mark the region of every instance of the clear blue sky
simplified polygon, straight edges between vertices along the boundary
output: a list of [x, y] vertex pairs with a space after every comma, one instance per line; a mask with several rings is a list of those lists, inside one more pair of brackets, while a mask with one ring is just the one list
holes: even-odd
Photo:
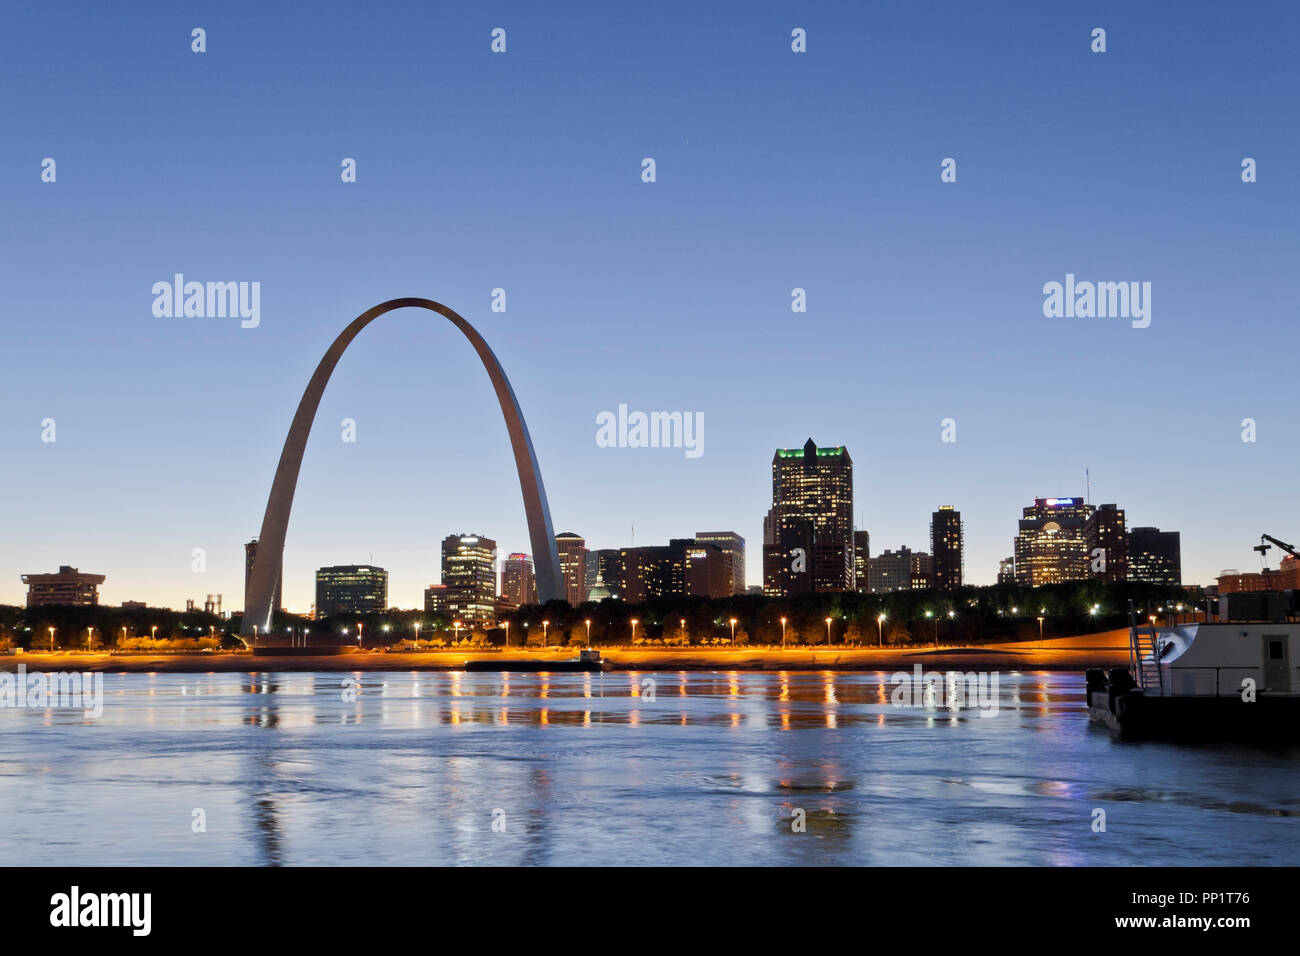
[[[0, 49], [0, 209], [4, 220], [0, 443], [4, 450], [0, 602], [21, 603], [20, 573], [70, 564], [109, 575], [102, 598], [180, 606], [211, 591], [242, 607], [242, 543], [257, 533], [279, 450], [301, 390], [332, 337], [368, 306], [404, 294], [443, 300], [479, 326], [513, 380], [542, 465], [556, 530], [575, 530], [598, 548], [657, 542], [703, 530], [735, 529], [749, 540], [748, 580], [758, 583], [773, 448], [844, 443], [856, 462], [856, 508], [876, 550], [928, 546], [928, 515], [944, 502], [966, 518], [968, 579], [990, 583], [1033, 496], [1080, 493], [1090, 467], [1094, 502], [1119, 502], [1132, 524], [1182, 531], [1185, 581], [1207, 583], [1222, 567], [1258, 567], [1250, 547], [1264, 530], [1293, 541], [1297, 419], [1286, 386], [1297, 378], [1297, 6], [1289, 3], [897, 3], [619, 5], [483, 4], [21, 4], [7, 11]], [[503, 550], [530, 550], [506, 435], [490, 386], [468, 344], [446, 323], [413, 311], [389, 314], [355, 341], [326, 393], [304, 465], [285, 555], [285, 603], [306, 610], [317, 565], [372, 561], [390, 569], [392, 604], [413, 608], [438, 572], [440, 538], [462, 530], [495, 537]], [[235, 319], [154, 318], [151, 286], [179, 271], [191, 279], [261, 282], [261, 327], [243, 330]], [[1152, 282], [1152, 322], [1044, 318], [1042, 286], [1070, 272], [1082, 279]], [[618, 407], [704, 413], [705, 451], [597, 448], [595, 416]], [[790, 52], [792, 28], [808, 30], [808, 53]], [[958, 182], [940, 183], [942, 158], [958, 160]], [[807, 289], [808, 312], [790, 312], [791, 288]], [[492, 28], [507, 29], [507, 53], [489, 52]], [[357, 159], [358, 183], [340, 182], [342, 158]], [[958, 442], [940, 443], [942, 418], [956, 418]], [[1090, 52], [1090, 30], [1107, 29], [1107, 53]], [[1258, 160], [1258, 183], [1240, 182], [1245, 156]], [[1258, 442], [1240, 441], [1242, 418], [1258, 420]], [[207, 53], [190, 52], [193, 27], [207, 29]], [[489, 311], [494, 287], [507, 289], [508, 312]], [[57, 183], [40, 182], [42, 158], [57, 160]], [[357, 420], [358, 442], [340, 441], [341, 419]], [[641, 182], [642, 157], [656, 159], [658, 182]], [[207, 550], [207, 573], [191, 572], [192, 548]], [[57, 442], [40, 441], [44, 418], [56, 419]]]

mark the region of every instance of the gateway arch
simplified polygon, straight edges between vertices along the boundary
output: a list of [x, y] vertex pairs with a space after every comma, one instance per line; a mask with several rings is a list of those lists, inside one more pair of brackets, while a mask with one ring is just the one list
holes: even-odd
[[453, 323], [471, 342], [489, 375], [504, 416], [519, 477], [534, 560], [538, 596], [542, 602], [565, 597], [556, 542], [539, 466], [519, 404], [501, 365], [481, 335], [459, 314], [442, 304], [423, 298], [398, 298], [380, 304], [361, 314], [336, 338], [317, 367], [297, 408], [277, 467], [262, 524], [248, 588], [248, 595], [240, 635], [268, 634], [271, 624], [275, 585], [280, 576], [287, 526], [305, 447], [322, 394], [340, 357], [357, 334], [378, 316], [403, 307], [423, 308], [442, 315]]

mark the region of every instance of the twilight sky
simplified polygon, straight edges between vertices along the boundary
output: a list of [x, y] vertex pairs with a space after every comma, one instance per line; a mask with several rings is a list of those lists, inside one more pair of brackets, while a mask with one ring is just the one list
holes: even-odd
[[[538, 451], [556, 530], [579, 532], [595, 547], [650, 544], [704, 530], [737, 530], [749, 541], [748, 580], [758, 584], [773, 448], [846, 444], [856, 465], [856, 508], [873, 548], [928, 548], [929, 513], [951, 503], [965, 516], [968, 580], [990, 583], [1033, 496], [1080, 494], [1090, 467], [1094, 503], [1117, 501], [1134, 524], [1182, 531], [1184, 581], [1207, 584], [1223, 567], [1257, 568], [1257, 535], [1300, 536], [1289, 501], [1300, 431], [1284, 387], [1297, 377], [1297, 6], [1289, 3], [837, 3], [573, 5], [389, 4], [26, 4], [9, 9], [0, 38], [2, 254], [0, 604], [24, 601], [19, 574], [69, 564], [108, 575], [101, 600], [176, 605], [222, 591], [227, 610], [242, 607], [244, 541], [257, 534], [277, 457], [300, 393], [332, 337], [365, 308], [398, 295], [442, 300], [479, 327], [511, 377]], [[411, 309], [383, 317], [354, 342], [326, 392], [304, 463], [285, 554], [285, 604], [307, 610], [316, 566], [371, 561], [390, 569], [390, 603], [419, 607], [446, 533], [481, 532], [506, 551], [530, 550], [507, 436], [489, 383], [468, 343], [444, 320]], [[191, 280], [261, 282], [260, 326], [244, 329], [237, 318], [155, 318], [151, 286], [179, 272]], [[1082, 280], [1151, 282], [1152, 321], [1043, 317], [1043, 286], [1070, 273]], [[704, 414], [704, 451], [597, 447], [596, 415], [619, 407]], [[792, 28], [807, 29], [807, 53], [790, 51]], [[507, 30], [507, 53], [489, 52], [494, 27]], [[357, 160], [357, 183], [340, 182], [343, 157]], [[192, 28], [207, 30], [207, 53], [191, 53]], [[1106, 28], [1107, 52], [1090, 52], [1092, 28]], [[957, 159], [957, 182], [939, 181], [944, 157]], [[1258, 182], [1242, 183], [1242, 158], [1258, 161]], [[641, 182], [642, 158], [655, 158], [657, 182]], [[491, 312], [492, 289], [506, 289], [507, 312]], [[956, 419], [957, 442], [939, 441], [945, 417]], [[806, 289], [807, 312], [791, 312], [793, 288]], [[57, 182], [41, 182], [43, 158], [57, 161]], [[356, 420], [356, 443], [341, 441], [342, 419]], [[1257, 421], [1257, 442], [1240, 440], [1245, 417]], [[192, 571], [193, 548], [206, 549], [206, 572]], [[55, 419], [56, 442], [42, 442], [43, 419]]]

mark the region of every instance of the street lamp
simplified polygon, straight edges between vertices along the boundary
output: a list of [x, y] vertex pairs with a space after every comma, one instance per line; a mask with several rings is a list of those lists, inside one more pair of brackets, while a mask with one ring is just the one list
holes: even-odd
[[737, 623], [737, 619], [733, 617], [729, 620], [731, 631], [731, 643], [734, 647], [735, 639], [735, 627]]
[[53, 653], [55, 648], [55, 629], [52, 625], [48, 629], [50, 634], [51, 646], [51, 653]]
[[154, 639], [156, 635], [157, 626], [155, 625], [151, 627], [151, 639]]
[[685, 623], [686, 623], [684, 618], [679, 620], [680, 630], [680, 636], [684, 644], [686, 642]]
[[635, 635], [636, 627], [638, 623], [638, 619], [632, 618], [630, 622], [631, 624], [631, 639], [634, 644], [635, 642]]
[[458, 642], [458, 633], [461, 626], [461, 622], [457, 620], [453, 622], [454, 634], [454, 640]]
[[1043, 629], [1044, 617], [1040, 615], [1037, 620], [1039, 626], [1040, 636], [1040, 648], [1043, 638]]
[[87, 626], [87, 635], [86, 650], [90, 651], [93, 638], [93, 633], [94, 629], [93, 626]]
[[508, 648], [509, 646], [509, 628], [510, 620], [504, 621], [505, 641], [505, 647]]
[[362, 649], [363, 633], [363, 623], [358, 621], [358, 646], [360, 651]]
[[878, 628], [878, 646], [883, 647], [883, 622], [886, 618], [886, 614], [882, 612], [877, 616]]
[[784, 650], [786, 646], [786, 633], [787, 617], [781, 617], [780, 620], [782, 631], [782, 649]]
[[827, 644], [829, 648], [831, 641], [831, 630], [832, 618], [828, 616], [825, 620], [827, 628]]
[[591, 646], [591, 620], [586, 618], [585, 623], [586, 627], [587, 645], [589, 650]]
[[548, 634], [549, 620], [543, 620], [544, 634], [544, 638], [543, 643], [544, 647], [548, 646]]

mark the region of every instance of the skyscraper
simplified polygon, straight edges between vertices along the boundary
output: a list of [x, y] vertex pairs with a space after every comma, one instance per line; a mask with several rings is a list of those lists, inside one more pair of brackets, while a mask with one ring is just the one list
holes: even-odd
[[696, 532], [695, 542], [713, 545], [729, 556], [731, 561], [732, 575], [731, 595], [743, 594], [745, 590], [745, 538], [734, 532], [723, 531], [719, 532]]
[[1179, 532], [1163, 532], [1153, 527], [1138, 527], [1131, 530], [1128, 535], [1128, 580], [1181, 587], [1181, 552]]
[[587, 551], [584, 538], [570, 531], [555, 536], [567, 601], [571, 605], [575, 607], [585, 600], [587, 591], [586, 582], [586, 567]]
[[1065, 498], [1036, 498], [1033, 506], [1024, 508], [1015, 542], [1015, 571], [1018, 584], [1031, 587], [1089, 578], [1090, 570], [1085, 525], [1093, 509], [1080, 497]]
[[855, 589], [860, 592], [866, 593], [870, 591], [869, 577], [870, 537], [869, 530], [854, 531], [854, 567]]
[[442, 541], [442, 583], [446, 588], [446, 608], [448, 614], [463, 621], [490, 621], [495, 619], [496, 581], [496, 541], [477, 535], [450, 535]]
[[772, 462], [773, 494], [770, 528], [771, 543], [764, 546], [764, 587], [767, 594], [788, 596], [813, 591], [851, 590], [854, 581], [853, 496], [852, 461], [845, 447], [818, 448], [810, 437], [802, 449], [777, 449]]
[[931, 553], [933, 557], [933, 587], [944, 592], [959, 589], [963, 583], [963, 526], [960, 513], [950, 505], [942, 505], [932, 516], [930, 528], [931, 542]]
[[501, 574], [501, 594], [514, 607], [538, 603], [535, 574], [531, 557], [524, 553], [512, 553], [503, 562]]
[[387, 610], [388, 586], [388, 575], [385, 569], [367, 565], [363, 566], [335, 566], [319, 568], [316, 574], [316, 614], [318, 619], [328, 618], [340, 615], [378, 613]]
[[1091, 576], [1107, 581], [1124, 581], [1128, 579], [1128, 537], [1125, 525], [1125, 512], [1114, 504], [1101, 504], [1087, 519], [1084, 530], [1089, 570]]
[[594, 566], [594, 574], [589, 575], [593, 585], [588, 591], [589, 600], [598, 580], [601, 582], [609, 597], [620, 600], [624, 595], [624, 588], [621, 553], [619, 549], [601, 549], [589, 552], [587, 558], [589, 565]]
[[[258, 539], [254, 538], [245, 544], [245, 607], [247, 607], [248, 597], [248, 590], [257, 551]], [[283, 569], [282, 566], [276, 580], [272, 603], [272, 610], [282, 609], [282, 591]]]

